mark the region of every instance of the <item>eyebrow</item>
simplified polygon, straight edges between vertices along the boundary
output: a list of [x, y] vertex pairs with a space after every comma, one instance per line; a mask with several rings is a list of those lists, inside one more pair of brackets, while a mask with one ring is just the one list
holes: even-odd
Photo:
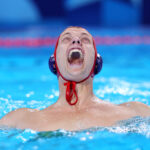
[[71, 35], [71, 33], [67, 32], [63, 34], [62, 37], [66, 35]]
[[89, 34], [84, 32], [85, 33], [81, 33], [81, 35], [84, 35], [89, 36]]
[[[82, 32], [81, 35], [82, 37], [84, 35], [89, 36], [89, 34], [84, 32]], [[71, 35], [71, 33], [69, 32], [67, 32], [63, 34], [62, 37], [66, 35]]]

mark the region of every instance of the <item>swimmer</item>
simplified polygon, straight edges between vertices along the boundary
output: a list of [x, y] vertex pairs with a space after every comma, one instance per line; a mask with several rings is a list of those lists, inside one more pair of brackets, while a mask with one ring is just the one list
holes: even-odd
[[93, 37], [86, 29], [79, 27], [69, 27], [62, 32], [58, 39], [55, 50], [54, 55], [50, 56], [49, 65], [50, 69], [53, 73], [57, 75], [59, 84], [59, 91], [60, 95], [56, 103], [42, 110], [23, 108], [15, 110], [9, 113], [0, 120], [0, 126], [6, 126], [15, 128], [24, 129], [29, 128], [38, 131], [51, 131], [61, 129], [72, 131], [86, 129], [93, 127], [111, 126], [122, 120], [126, 120], [132, 117], [138, 116], [145, 117], [150, 116], [150, 110], [149, 106], [139, 102], [129, 102], [118, 105], [113, 104], [109, 102], [104, 101], [95, 96], [93, 92], [93, 79], [95, 74], [99, 73], [102, 67], [102, 58], [97, 52]]

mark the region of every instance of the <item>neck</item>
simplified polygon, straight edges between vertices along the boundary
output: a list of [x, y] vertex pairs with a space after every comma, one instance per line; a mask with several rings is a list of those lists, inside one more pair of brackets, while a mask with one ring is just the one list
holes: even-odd
[[[94, 97], [93, 90], [93, 80], [90, 76], [88, 79], [83, 82], [79, 83], [76, 84], [76, 91], [78, 98], [78, 100], [76, 104], [75, 105], [71, 105], [67, 102], [66, 97], [66, 86], [64, 86], [64, 83], [68, 82], [64, 80], [63, 80], [60, 75], [59, 80], [59, 89], [60, 93], [59, 98], [56, 104], [61, 106], [62, 108], [62, 106], [67, 107], [73, 109], [80, 109], [90, 104], [91, 102], [92, 104], [92, 98]], [[76, 97], [73, 96], [72, 101], [75, 101]]]

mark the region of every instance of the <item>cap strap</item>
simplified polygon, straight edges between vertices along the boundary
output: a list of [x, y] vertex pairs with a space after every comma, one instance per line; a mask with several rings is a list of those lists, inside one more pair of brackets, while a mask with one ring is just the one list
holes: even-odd
[[[71, 81], [67, 81], [69, 82], [64, 83], [64, 86], [68, 86], [66, 88], [66, 98], [67, 102], [71, 105], [75, 105], [77, 103], [78, 99], [78, 97], [76, 91], [76, 82]], [[75, 102], [72, 103], [71, 101], [72, 101], [73, 94], [74, 94], [76, 98]]]

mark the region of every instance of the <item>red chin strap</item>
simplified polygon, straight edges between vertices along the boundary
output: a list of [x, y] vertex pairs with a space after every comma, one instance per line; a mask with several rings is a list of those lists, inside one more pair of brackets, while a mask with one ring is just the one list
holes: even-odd
[[[66, 81], [68, 82], [64, 83], [64, 86], [66, 86], [66, 98], [67, 102], [71, 105], [75, 105], [78, 101], [78, 96], [76, 92], [76, 84], [83, 82], [89, 78], [91, 75], [93, 78], [93, 75], [95, 67], [96, 60], [97, 56], [97, 52], [95, 42], [93, 38], [93, 44], [95, 52], [95, 58], [93, 66], [89, 75], [84, 79], [78, 82], [72, 81], [70, 81], [63, 77], [63, 76], [60, 72], [58, 67], [56, 57], [56, 53], [59, 41], [60, 35], [57, 40], [54, 52], [55, 63], [57, 71], [58, 78], [60, 76]], [[72, 103], [73, 94], [76, 98], [74, 102], [73, 101]]]
[[[68, 86], [66, 88], [66, 98], [67, 102], [71, 105], [75, 105], [77, 103], [78, 99], [77, 93], [76, 92], [76, 88], [75, 90], [76, 86], [76, 82], [72, 81], [67, 81], [69, 82], [64, 83], [64, 86]], [[73, 94], [74, 94], [76, 98], [75, 102], [72, 102], [72, 100]]]

